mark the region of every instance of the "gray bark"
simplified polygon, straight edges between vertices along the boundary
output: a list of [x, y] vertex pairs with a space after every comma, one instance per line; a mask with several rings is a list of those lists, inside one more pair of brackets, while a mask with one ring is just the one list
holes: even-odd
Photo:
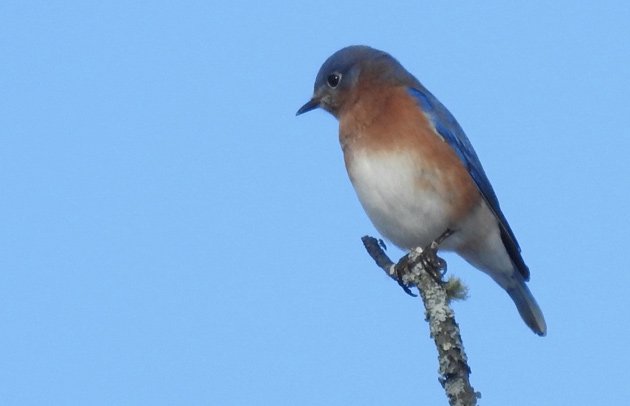
[[425, 308], [425, 313], [430, 329], [430, 334], [434, 341], [438, 352], [439, 368], [439, 381], [445, 390], [450, 406], [474, 406], [481, 395], [473, 389], [470, 383], [469, 376], [471, 372], [464, 349], [458, 325], [455, 320], [454, 313], [449, 304], [449, 293], [445, 283], [441, 279], [439, 267], [446, 264], [436, 256], [437, 244], [435, 243], [427, 249], [415, 249], [401, 259], [398, 264], [394, 264], [386, 255], [376, 239], [365, 235], [362, 239], [367, 251], [381, 269], [385, 271], [390, 277], [407, 285], [417, 286]]

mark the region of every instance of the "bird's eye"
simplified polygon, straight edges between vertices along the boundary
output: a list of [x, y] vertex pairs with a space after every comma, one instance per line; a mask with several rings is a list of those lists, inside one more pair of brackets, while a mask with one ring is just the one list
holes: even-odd
[[341, 74], [337, 73], [332, 73], [334, 74], [330, 74], [327, 78], [327, 83], [329, 87], [333, 88], [333, 89], [337, 87], [341, 79]]

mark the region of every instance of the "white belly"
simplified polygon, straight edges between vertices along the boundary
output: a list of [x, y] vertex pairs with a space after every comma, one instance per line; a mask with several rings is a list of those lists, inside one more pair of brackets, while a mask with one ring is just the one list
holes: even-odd
[[424, 247], [438, 237], [448, 228], [452, 226], [448, 221], [449, 215], [444, 188], [438, 181], [439, 177], [435, 170], [422, 170], [416, 158], [403, 151], [395, 153], [370, 153], [363, 151], [354, 151], [349, 161], [348, 172], [361, 204], [377, 230], [386, 238], [401, 248], [410, 249], [419, 246]]
[[348, 169], [350, 177], [361, 204], [376, 228], [384, 237], [403, 249], [411, 249], [417, 247], [425, 247], [449, 229], [455, 233], [441, 244], [441, 249], [455, 251], [476, 267], [488, 273], [500, 283], [513, 272], [513, 266], [501, 240], [497, 221], [485, 202], [481, 198], [477, 205], [457, 223], [450, 221], [453, 217], [449, 209], [456, 194], [440, 181], [440, 176], [436, 169], [424, 168], [407, 153], [377, 153], [353, 152]]

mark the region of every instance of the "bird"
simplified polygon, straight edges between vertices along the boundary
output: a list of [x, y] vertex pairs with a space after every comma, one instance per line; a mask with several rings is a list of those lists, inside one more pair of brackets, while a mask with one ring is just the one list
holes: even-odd
[[525, 324], [540, 337], [547, 334], [547, 326], [542, 312], [526, 283], [531, 277], [515, 235], [500, 207], [498, 199], [471, 143], [456, 119], [447, 108], [390, 54], [364, 45], [352, 45], [340, 49], [327, 58], [317, 73], [312, 98], [297, 111], [296, 116], [321, 107], [338, 119], [340, 143], [348, 176], [364, 210], [379, 233], [401, 249], [408, 250], [429, 245], [448, 230], [450, 234], [440, 243], [439, 250], [454, 252], [476, 268], [487, 274], [509, 294]]

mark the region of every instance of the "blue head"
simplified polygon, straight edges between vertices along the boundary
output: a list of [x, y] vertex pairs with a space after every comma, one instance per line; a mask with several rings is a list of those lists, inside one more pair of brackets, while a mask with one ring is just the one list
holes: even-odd
[[393, 85], [417, 85], [417, 80], [401, 66], [399, 62], [385, 52], [366, 46], [348, 46], [336, 52], [327, 59], [319, 70], [315, 81], [313, 98], [297, 111], [296, 116], [320, 107], [336, 116], [345, 104], [355, 102], [352, 90], [363, 81], [387, 83]]

